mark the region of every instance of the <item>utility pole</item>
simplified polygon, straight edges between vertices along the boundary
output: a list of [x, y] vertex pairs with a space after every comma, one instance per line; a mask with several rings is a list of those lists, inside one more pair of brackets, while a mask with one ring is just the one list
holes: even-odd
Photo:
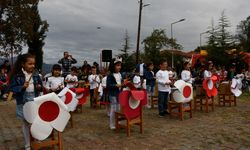
[[140, 63], [139, 62], [139, 58], [140, 52], [139, 53], [140, 42], [140, 38], [141, 24], [141, 16], [143, 4], [143, 0], [140, 0], [139, 9], [139, 13], [138, 28], [137, 39], [136, 54], [136, 64]]

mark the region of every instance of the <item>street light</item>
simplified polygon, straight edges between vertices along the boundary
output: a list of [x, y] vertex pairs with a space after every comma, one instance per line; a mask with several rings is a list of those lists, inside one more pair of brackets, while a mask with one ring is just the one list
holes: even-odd
[[141, 15], [143, 7], [146, 7], [150, 5], [151, 4], [143, 4], [143, 0], [140, 0], [139, 3], [140, 3], [139, 8], [139, 13], [138, 28], [137, 39], [136, 54], [136, 63], [138, 64], [139, 55], [139, 51], [140, 39], [141, 23]]
[[210, 32], [208, 31], [200, 33], [200, 49], [201, 51], [202, 41], [202, 35]]
[[175, 22], [171, 23], [171, 32], [172, 46], [172, 69], [174, 67], [174, 63], [173, 50], [174, 50], [173, 45], [174, 47], [173, 40], [174, 42], [173, 37], [173, 25], [180, 22], [185, 21], [185, 18], [181, 19]]

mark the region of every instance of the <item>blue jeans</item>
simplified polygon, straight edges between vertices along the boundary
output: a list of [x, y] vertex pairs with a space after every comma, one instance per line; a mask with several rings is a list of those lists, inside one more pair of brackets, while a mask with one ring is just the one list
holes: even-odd
[[154, 90], [154, 86], [148, 85], [146, 85], [147, 90], [147, 94], [150, 96], [153, 96]]
[[33, 101], [35, 97], [35, 93], [33, 92], [25, 92], [23, 96], [23, 104], [17, 105], [16, 108], [16, 112], [17, 118], [24, 120], [25, 120], [23, 113], [23, 107], [26, 102]]
[[169, 92], [166, 92], [158, 91], [158, 106], [159, 114], [164, 113], [166, 111], [167, 107], [168, 96]]

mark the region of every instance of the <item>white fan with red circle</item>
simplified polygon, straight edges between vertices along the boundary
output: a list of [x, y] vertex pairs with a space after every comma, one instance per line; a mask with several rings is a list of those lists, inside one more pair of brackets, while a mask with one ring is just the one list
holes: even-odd
[[241, 89], [242, 87], [242, 83], [241, 79], [232, 78], [234, 79], [232, 79], [231, 88], [231, 92], [237, 97], [239, 97], [242, 93]]
[[184, 102], [188, 102], [192, 100], [193, 98], [193, 88], [191, 84], [186, 82], [182, 80], [177, 80], [174, 84], [174, 86], [178, 89], [173, 92], [173, 97], [174, 101], [175, 101], [179, 103]]
[[68, 122], [70, 118], [70, 115], [67, 107], [55, 93], [48, 93], [50, 94], [43, 95], [34, 99], [34, 101], [26, 102], [23, 108], [24, 117], [26, 121], [32, 124], [30, 129], [31, 133], [31, 134], [35, 139], [42, 140], [46, 139], [51, 133], [54, 128], [58, 131], [63, 132], [64, 129]]
[[69, 89], [70, 88], [65, 87], [58, 95], [64, 103], [68, 108], [69, 111], [74, 111], [76, 108], [78, 103], [78, 99], [76, 98], [76, 94]]

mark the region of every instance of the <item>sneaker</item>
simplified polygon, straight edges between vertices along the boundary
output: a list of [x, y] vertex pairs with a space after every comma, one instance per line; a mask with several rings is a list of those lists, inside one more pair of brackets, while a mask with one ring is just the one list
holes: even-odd
[[164, 111], [165, 116], [166, 115], [167, 115], [171, 114], [167, 111]]
[[117, 127], [113, 126], [109, 128], [112, 130], [115, 130], [116, 128]]
[[159, 113], [159, 117], [161, 118], [165, 116], [165, 114], [163, 113]]
[[149, 105], [147, 105], [147, 108], [150, 109], [152, 107]]
[[25, 145], [25, 150], [31, 150], [31, 147], [29, 145]]

